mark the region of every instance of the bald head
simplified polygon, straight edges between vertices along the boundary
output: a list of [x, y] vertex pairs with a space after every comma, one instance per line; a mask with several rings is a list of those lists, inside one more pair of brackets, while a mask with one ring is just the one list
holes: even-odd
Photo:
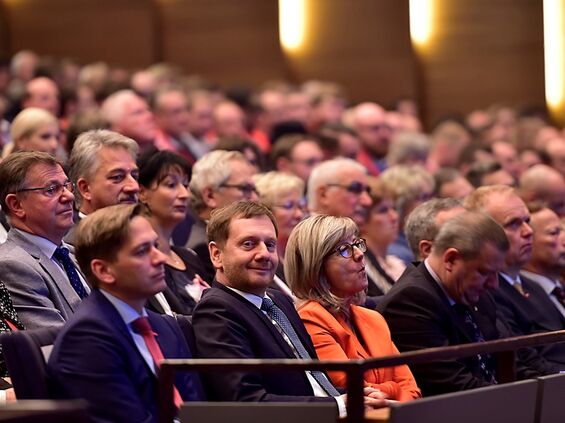
[[540, 164], [532, 167], [524, 172], [520, 179], [519, 192], [521, 197], [527, 204], [537, 202], [543, 203], [561, 217], [565, 217], [565, 178], [558, 171], [547, 165]]

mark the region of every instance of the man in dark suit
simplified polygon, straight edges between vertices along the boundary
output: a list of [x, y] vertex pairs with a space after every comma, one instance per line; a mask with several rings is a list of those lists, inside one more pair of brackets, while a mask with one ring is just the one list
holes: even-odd
[[[94, 290], [65, 326], [56, 341], [48, 363], [48, 373], [54, 385], [66, 398], [83, 398], [89, 401], [93, 422], [157, 422], [157, 384], [156, 371], [162, 358], [187, 358], [191, 356], [182, 332], [174, 319], [147, 311], [144, 306], [147, 299], [165, 288], [164, 265], [166, 258], [156, 247], [157, 235], [144, 215], [146, 208], [141, 205], [119, 205], [100, 209], [81, 221], [77, 233], [77, 258]], [[175, 383], [175, 402], [203, 399], [199, 378], [194, 374], [178, 373]]]
[[[273, 278], [278, 262], [276, 245], [277, 231], [276, 221], [272, 213], [266, 206], [253, 202], [238, 202], [214, 212], [208, 225], [210, 256], [217, 271], [215, 286], [204, 293], [193, 314], [197, 356], [209, 358], [317, 358], [313, 345], [290, 299], [282, 293], [267, 289]], [[287, 371], [274, 373], [239, 372], [235, 373], [217, 373], [204, 376], [204, 384], [210, 399], [224, 401], [337, 401], [341, 413], [344, 409], [344, 396], [340, 396], [322, 372]], [[366, 405], [382, 405], [386, 403], [379, 392], [367, 389]]]
[[[427, 259], [412, 271], [404, 274], [383, 298], [377, 307], [388, 322], [393, 340], [400, 351], [406, 351], [499, 339], [499, 334], [496, 325], [496, 310], [491, 298], [484, 292], [497, 286], [497, 273], [502, 268], [505, 254], [509, 247], [507, 239], [501, 227], [489, 217], [478, 213], [463, 212], [442, 225], [434, 240], [431, 252]], [[490, 385], [496, 382], [495, 362], [490, 355], [483, 354], [455, 360], [444, 360], [410, 366], [424, 395], [432, 395]]]
[[73, 224], [73, 185], [67, 178], [61, 165], [49, 154], [37, 152], [20, 152], [12, 154], [0, 163], [0, 203], [10, 218], [12, 225], [6, 242], [0, 246], [0, 279], [9, 291], [19, 317], [27, 328], [45, 327], [62, 325], [77, 308], [82, 298], [86, 297], [90, 290], [82, 276], [75, 266], [71, 248], [62, 242], [62, 238]]
[[[465, 205], [475, 210], [486, 212], [503, 227], [510, 243], [510, 249], [506, 256], [504, 266], [499, 276], [499, 288], [493, 294], [500, 315], [510, 329], [513, 335], [518, 336], [564, 329], [565, 320], [546, 293], [539, 285], [520, 274], [520, 270], [532, 257], [533, 231], [529, 224], [530, 214], [526, 205], [513, 188], [500, 185], [480, 187], [466, 199]], [[534, 359], [527, 365], [542, 374], [550, 374], [565, 370], [565, 343], [557, 343], [538, 347]]]

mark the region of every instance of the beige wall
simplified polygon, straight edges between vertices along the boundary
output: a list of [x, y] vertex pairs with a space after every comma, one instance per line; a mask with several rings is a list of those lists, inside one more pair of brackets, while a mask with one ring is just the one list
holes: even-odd
[[268, 79], [286, 78], [298, 83], [314, 77], [343, 84], [353, 101], [373, 99], [387, 105], [399, 96], [417, 96], [429, 124], [450, 111], [466, 112], [499, 101], [518, 105], [533, 104], [543, 105], [543, 51], [542, 0], [437, 0], [436, 34], [431, 48], [415, 56], [409, 38], [408, 0], [307, 0], [309, 13], [306, 45], [301, 52], [286, 55], [278, 45], [278, 1], [269, 0], [0, 0], [6, 11], [7, 26], [3, 24], [0, 12], [0, 53], [11, 54], [23, 48], [30, 48], [41, 54], [72, 57], [82, 63], [104, 60], [112, 64], [136, 68], [161, 60], [177, 63], [185, 72], [200, 74], [225, 85], [239, 82], [255, 85]]

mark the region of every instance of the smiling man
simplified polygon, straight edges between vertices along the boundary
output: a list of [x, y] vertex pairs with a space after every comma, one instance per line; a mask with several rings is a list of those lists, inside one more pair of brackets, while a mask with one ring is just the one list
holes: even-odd
[[62, 241], [63, 237], [73, 224], [73, 185], [66, 176], [61, 165], [50, 154], [37, 152], [20, 152], [12, 154], [0, 163], [0, 204], [8, 215], [12, 226], [8, 234], [8, 239], [0, 248], [0, 279], [8, 288], [19, 317], [27, 328], [47, 327], [61, 325], [67, 320], [90, 290], [74, 263], [69, 247]]
[[[215, 286], [204, 293], [193, 314], [197, 354], [204, 358], [232, 358], [245, 359], [254, 358], [302, 359], [317, 358], [312, 342], [289, 297], [278, 291], [267, 289], [273, 278], [278, 263], [277, 246], [277, 224], [272, 212], [264, 205], [248, 201], [241, 201], [213, 212], [208, 227], [210, 255], [216, 271]], [[340, 412], [344, 412], [345, 399], [333, 386], [325, 374], [320, 372], [288, 371], [282, 373], [257, 373], [253, 372], [219, 373], [204, 375], [204, 383], [211, 401], [263, 401], [336, 402], [340, 408]], [[366, 391], [366, 405], [382, 401], [382, 398], [371, 398], [378, 393]]]
[[[88, 280], [94, 288], [92, 293], [68, 322], [58, 337], [49, 360], [48, 371], [51, 380], [63, 397], [86, 399], [90, 405], [91, 421], [98, 423], [107, 422], [157, 422], [157, 371], [162, 358], [191, 358], [190, 353], [183, 334], [174, 318], [157, 314], [145, 309], [146, 301], [166, 287], [164, 265], [167, 257], [156, 248], [158, 237], [147, 218], [147, 209], [140, 204], [111, 206], [94, 212], [80, 223], [77, 233], [77, 258]], [[180, 372], [175, 379], [175, 405], [179, 405], [182, 400], [203, 400], [203, 395], [197, 375]]]
[[[413, 270], [403, 275], [381, 301], [378, 307], [390, 327], [392, 338], [400, 351], [406, 351], [498, 339], [500, 335], [496, 326], [496, 310], [493, 300], [484, 292], [498, 287], [498, 273], [504, 265], [504, 258], [509, 246], [508, 240], [502, 228], [491, 218], [481, 213], [462, 212], [442, 225], [433, 242], [431, 253], [426, 260]], [[482, 354], [457, 360], [440, 360], [424, 364], [413, 365], [411, 368], [424, 396], [487, 386], [496, 383], [495, 363], [492, 356]]]

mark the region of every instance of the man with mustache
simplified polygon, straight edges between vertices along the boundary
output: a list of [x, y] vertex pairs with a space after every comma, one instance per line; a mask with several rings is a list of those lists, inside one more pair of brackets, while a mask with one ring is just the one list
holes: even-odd
[[[92, 130], [82, 134], [77, 138], [69, 159], [69, 174], [70, 178], [77, 188], [76, 193], [76, 201], [78, 212], [78, 220], [99, 209], [112, 205], [137, 203], [139, 191], [138, 176], [139, 172], [136, 162], [138, 146], [135, 141], [116, 132], [105, 130]], [[74, 245], [74, 228], [65, 236], [65, 241]]]
[[82, 299], [86, 297], [90, 291], [81, 273], [77, 270], [71, 250], [61, 239], [73, 224], [73, 187], [59, 162], [49, 154], [38, 152], [16, 152], [0, 163], [0, 201], [2, 208], [9, 216], [12, 226], [8, 234], [8, 239], [0, 248], [0, 280], [8, 288], [18, 315], [26, 328], [61, 326], [76, 309]]
[[[531, 217], [527, 206], [512, 187], [501, 185], [492, 185], [478, 188], [466, 198], [464, 205], [469, 209], [487, 213], [502, 226], [511, 246], [505, 258], [504, 266], [499, 275], [499, 289], [492, 291], [498, 311], [514, 336], [545, 332], [556, 329], [551, 325], [547, 325], [548, 320], [557, 322], [557, 329], [564, 329], [564, 321], [545, 291], [539, 285], [519, 273], [532, 257], [533, 231], [529, 223]], [[537, 348], [538, 354], [534, 361], [529, 362], [528, 366], [543, 374], [555, 373], [564, 369], [565, 343], [556, 343]]]

